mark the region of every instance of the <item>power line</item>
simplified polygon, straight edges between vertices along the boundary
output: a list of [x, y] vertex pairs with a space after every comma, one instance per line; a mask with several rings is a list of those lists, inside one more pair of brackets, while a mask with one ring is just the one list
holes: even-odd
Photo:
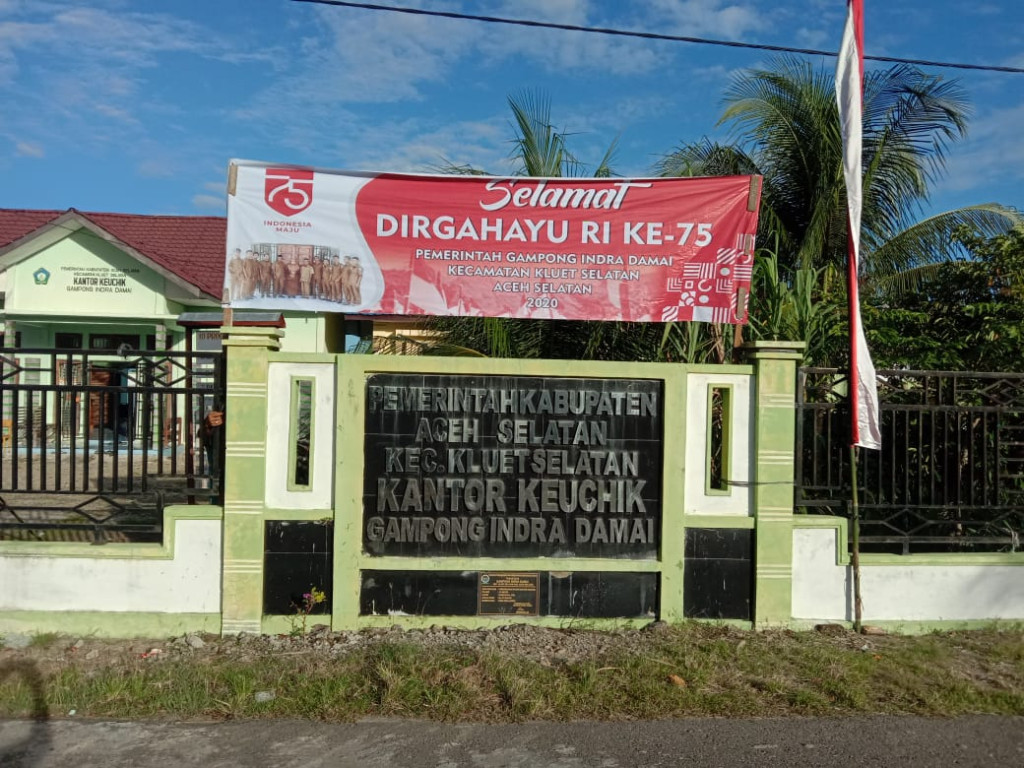
[[[469, 14], [338, 0], [292, 0], [299, 2], [436, 17], [539, 28], [592, 33], [624, 37], [712, 45], [764, 51], [835, 57], [837, 53], [832, 51], [750, 43], [600, 27], [583, 26], [531, 20]], [[865, 60], [893, 63], [899, 63], [930, 67], [1024, 74], [1024, 68], [993, 65], [985, 65], [865, 55]]]

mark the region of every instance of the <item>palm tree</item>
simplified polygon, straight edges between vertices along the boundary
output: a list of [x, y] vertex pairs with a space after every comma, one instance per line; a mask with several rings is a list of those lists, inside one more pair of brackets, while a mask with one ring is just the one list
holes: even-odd
[[[441, 317], [429, 321], [427, 326], [430, 343], [421, 350], [426, 354], [442, 349], [446, 355], [455, 350], [470, 350], [496, 357], [638, 361], [722, 362], [726, 353], [723, 339], [713, 337], [706, 323], [644, 323], [505, 319], [497, 318]], [[510, 156], [515, 164], [515, 174], [527, 177], [611, 177], [616, 141], [612, 143], [592, 171], [571, 152], [568, 145], [570, 134], [555, 127], [552, 123], [550, 101], [537, 91], [525, 91], [508, 98], [514, 135]], [[490, 175], [472, 166], [447, 163], [435, 169], [444, 173]]]
[[[798, 269], [824, 269], [823, 280], [836, 283], [846, 252], [846, 206], [842, 164], [843, 151], [832, 75], [796, 58], [782, 56], [765, 69], [749, 70], [736, 76], [725, 95], [726, 108], [718, 124], [731, 126], [734, 138], [728, 145], [705, 140], [681, 146], [660, 161], [657, 171], [666, 176], [761, 174], [764, 178], [760, 224], [760, 239], [777, 242], [779, 264], [790, 280]], [[942, 173], [948, 146], [965, 135], [968, 106], [961, 86], [905, 64], [866, 73], [864, 85], [864, 192], [862, 238], [863, 278], [869, 289], [895, 291], [911, 286], [925, 269], [950, 258], [954, 232], [965, 225], [985, 237], [1003, 233], [1020, 221], [1019, 213], [998, 204], [971, 206], [919, 220], [931, 183]]]
[[[497, 357], [601, 359], [651, 359], [650, 347], [656, 348], [661, 340], [661, 329], [656, 335], [648, 331], [627, 332], [626, 328], [643, 324], [615, 324], [595, 322], [456, 317], [442, 317], [427, 323], [431, 338], [438, 344], [456, 345]], [[514, 134], [510, 156], [515, 164], [514, 174], [525, 177], [577, 177], [587, 175], [610, 178], [616, 141], [612, 143], [592, 172], [569, 150], [568, 141], [570, 134], [555, 127], [552, 120], [550, 100], [538, 91], [523, 91], [508, 98]], [[448, 163], [437, 169], [446, 173], [490, 175], [475, 167]]]
[[[578, 177], [588, 175], [596, 177], [609, 177], [613, 175], [611, 167], [617, 141], [613, 141], [591, 175], [587, 167], [567, 148], [570, 134], [555, 127], [551, 117], [551, 106], [549, 98], [540, 91], [525, 90], [508, 97], [507, 101], [513, 116], [512, 126], [514, 133], [510, 155], [515, 165], [514, 175], [525, 177]], [[434, 169], [439, 172], [464, 175], [493, 175], [486, 171], [467, 164], [459, 165], [447, 162]]]

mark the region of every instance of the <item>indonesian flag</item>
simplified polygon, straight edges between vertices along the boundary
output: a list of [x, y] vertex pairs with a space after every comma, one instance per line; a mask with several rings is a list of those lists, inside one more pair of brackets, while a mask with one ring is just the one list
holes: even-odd
[[878, 450], [881, 446], [878, 399], [875, 372], [862, 326], [858, 286], [861, 219], [863, 198], [862, 177], [863, 0], [847, 0], [848, 14], [838, 61], [835, 79], [844, 153], [844, 174], [847, 190], [849, 234], [848, 286], [851, 360], [850, 365], [850, 396], [852, 423], [852, 445]]

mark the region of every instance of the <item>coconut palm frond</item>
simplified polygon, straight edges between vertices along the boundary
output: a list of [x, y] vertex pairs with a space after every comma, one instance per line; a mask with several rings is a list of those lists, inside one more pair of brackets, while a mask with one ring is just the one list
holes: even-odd
[[442, 158], [440, 163], [429, 168], [430, 172], [439, 174], [450, 175], [477, 176], [486, 176], [493, 175], [485, 170], [477, 168], [467, 163], [457, 163], [446, 158]]
[[871, 289], [896, 294], [914, 289], [929, 272], [929, 268], [947, 261], [960, 253], [955, 234], [964, 229], [985, 238], [1006, 234], [1024, 222], [1024, 215], [1014, 209], [993, 203], [960, 208], [929, 217], [913, 225], [875, 248], [866, 262], [863, 278]]

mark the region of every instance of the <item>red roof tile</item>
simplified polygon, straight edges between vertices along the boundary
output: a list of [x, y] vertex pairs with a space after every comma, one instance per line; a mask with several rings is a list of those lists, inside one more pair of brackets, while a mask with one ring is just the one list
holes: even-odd
[[0, 249], [65, 213], [65, 211], [53, 210], [34, 210], [0, 209]]
[[66, 211], [0, 209], [0, 249], [70, 212], [77, 213], [125, 244], [142, 254], [158, 265], [213, 297], [220, 297], [223, 283], [226, 246], [226, 221], [225, 217], [171, 216], [80, 212], [74, 209]]

